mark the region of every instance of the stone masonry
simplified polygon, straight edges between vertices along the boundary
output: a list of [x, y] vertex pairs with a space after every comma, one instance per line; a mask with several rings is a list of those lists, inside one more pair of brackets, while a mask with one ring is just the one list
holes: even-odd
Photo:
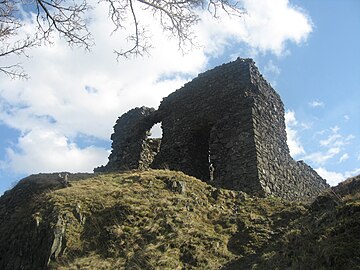
[[[279, 96], [259, 72], [252, 59], [239, 59], [220, 66], [201, 74], [196, 78], [168, 96], [161, 103], [158, 110], [144, 107], [133, 109], [121, 116], [117, 121], [111, 138], [113, 142], [108, 164], [95, 169], [99, 172], [108, 171], [118, 171], [132, 169], [165, 168], [181, 171], [217, 186], [247, 192], [254, 195], [263, 196], [271, 195], [288, 199], [302, 200], [312, 198], [328, 187], [325, 181], [311, 168], [302, 161], [297, 162], [291, 158], [286, 141], [286, 136], [283, 104]], [[153, 125], [161, 122], [163, 134], [162, 140], [148, 138], [148, 133]]]

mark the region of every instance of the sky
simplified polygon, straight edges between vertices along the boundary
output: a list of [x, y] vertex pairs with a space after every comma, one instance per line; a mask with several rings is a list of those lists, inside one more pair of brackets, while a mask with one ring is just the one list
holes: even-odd
[[[288, 141], [291, 154], [295, 160], [304, 160], [332, 185], [360, 173], [360, 54], [360, 0], [240, 0], [246, 12], [241, 18], [236, 19], [225, 16], [216, 20], [205, 13], [200, 14], [202, 19], [194, 29], [198, 46], [184, 53], [178, 50], [176, 42], [163, 33], [151, 15], [141, 11], [139, 19], [151, 29], [152, 48], [149, 55], [134, 59], [117, 59], [112, 51], [126, 45], [122, 31], [112, 35], [113, 27], [108, 19], [106, 6], [102, 3], [92, 10], [90, 27], [97, 45], [89, 52], [69, 46], [55, 35], [53, 45], [31, 49], [28, 58], [11, 57], [0, 60], [0, 65], [20, 62], [31, 77], [27, 80], [13, 80], [0, 73], [0, 194], [9, 189], [19, 180], [29, 174], [66, 171], [73, 172], [91, 172], [95, 167], [106, 164], [111, 148], [110, 136], [117, 117], [134, 107], [144, 106], [157, 108], [163, 98], [202, 72], [240, 57], [254, 59], [260, 71], [280, 95], [284, 104]], [[29, 15], [25, 22], [27, 32], [34, 23]]]

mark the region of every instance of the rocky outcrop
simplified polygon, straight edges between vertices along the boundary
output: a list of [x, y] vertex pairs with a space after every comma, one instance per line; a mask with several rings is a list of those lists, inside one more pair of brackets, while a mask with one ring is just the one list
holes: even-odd
[[[62, 181], [63, 179], [59, 177], [59, 173], [45, 174], [32, 175], [23, 179], [11, 190], [6, 192], [0, 199], [0, 269], [12, 270], [17, 269], [29, 270], [36, 269], [47, 269], [50, 262], [56, 260], [62, 253], [66, 246], [65, 230], [68, 223], [69, 218], [54, 206], [48, 207], [43, 206], [47, 199], [46, 194], [57, 190], [64, 189]], [[93, 176], [93, 174], [81, 173], [79, 174], [71, 174], [67, 177], [70, 182], [76, 181]]]
[[[113, 149], [106, 166], [94, 170], [99, 171], [111, 171], [131, 169], [162, 168], [177, 170], [211, 183], [216, 186], [237, 190], [260, 196], [272, 195], [292, 200], [297, 199], [301, 200], [312, 198], [328, 187], [325, 181], [311, 168], [303, 162], [296, 162], [290, 155], [286, 140], [284, 113], [284, 106], [279, 96], [271, 86], [262, 76], [251, 59], [239, 59], [205, 72], [164, 99], [157, 110], [143, 107], [132, 109], [117, 120], [112, 137]], [[147, 134], [153, 125], [161, 122], [163, 133], [160, 145], [147, 140]]]

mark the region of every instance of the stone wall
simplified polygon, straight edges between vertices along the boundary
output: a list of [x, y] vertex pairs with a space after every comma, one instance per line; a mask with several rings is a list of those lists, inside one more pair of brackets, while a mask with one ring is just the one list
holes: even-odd
[[314, 197], [322, 190], [327, 187], [326, 182], [310, 167], [301, 161], [297, 162], [293, 160], [289, 153], [288, 146], [286, 142], [287, 137], [285, 128], [284, 107], [280, 97], [262, 76], [254, 65], [250, 67], [253, 88], [256, 94], [254, 97], [254, 105], [252, 111], [252, 115], [256, 148], [258, 179], [266, 195], [273, 195], [289, 199]]
[[[164, 168], [181, 171], [218, 186], [242, 191], [261, 196], [272, 195], [289, 199], [301, 199], [313, 197], [327, 187], [326, 182], [313, 170], [302, 162], [296, 162], [291, 158], [286, 141], [284, 114], [284, 107], [279, 96], [261, 75], [251, 59], [237, 59], [236, 61], [228, 63], [201, 74], [196, 78], [165, 98], [157, 110], [143, 107], [134, 109], [119, 118], [114, 128], [113, 141], [113, 150], [105, 167], [100, 167], [96, 171], [105, 171], [131, 169]], [[149, 141], [146, 134], [154, 124], [162, 122], [163, 137], [160, 141]]]
[[160, 147], [160, 140], [148, 138], [147, 135], [155, 120], [155, 109], [144, 107], [139, 108], [134, 108], [118, 118], [114, 127], [114, 132], [111, 136], [112, 142], [112, 151], [109, 157], [109, 160], [106, 166], [102, 166], [94, 169], [95, 172], [116, 171], [136, 169], [148, 169]]
[[251, 88], [249, 68], [250, 61], [240, 60], [233, 63], [223, 65], [200, 75], [180, 89], [173, 93], [163, 100], [158, 110], [163, 115], [162, 120], [163, 135], [161, 149], [154, 162], [154, 167], [161, 167], [164, 163], [167, 168], [182, 171], [205, 181], [209, 181], [209, 163], [213, 164], [214, 169], [214, 184], [225, 187], [252, 192], [262, 192], [261, 187], [258, 182], [255, 146], [252, 124], [251, 109], [253, 100], [249, 92]]

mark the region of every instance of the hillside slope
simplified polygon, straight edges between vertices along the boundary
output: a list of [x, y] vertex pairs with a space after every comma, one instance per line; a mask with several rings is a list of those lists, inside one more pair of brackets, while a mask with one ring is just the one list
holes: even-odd
[[360, 204], [359, 189], [360, 177], [349, 180], [338, 187], [319, 197], [310, 205], [284, 201], [274, 198], [261, 198], [251, 197], [244, 193], [215, 188], [183, 173], [164, 170], [149, 170], [151, 171], [102, 174], [73, 174], [69, 176], [70, 186], [65, 188], [60, 184], [58, 174], [46, 174], [34, 175], [24, 179], [10, 191], [6, 192], [0, 199], [0, 269], [189, 269], [360, 269]]

